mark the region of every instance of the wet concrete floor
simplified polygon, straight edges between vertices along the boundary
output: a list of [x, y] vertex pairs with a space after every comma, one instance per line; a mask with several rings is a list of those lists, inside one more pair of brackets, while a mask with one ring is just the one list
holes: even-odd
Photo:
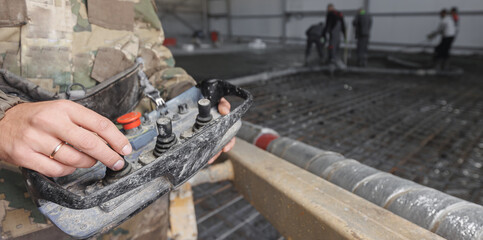
[[[472, 202], [483, 204], [483, 107], [483, 58], [475, 56], [469, 57], [453, 57], [451, 67], [464, 68], [465, 74], [459, 77], [423, 77], [371, 74], [356, 74], [336, 73], [333, 77], [323, 73], [309, 73], [277, 78], [244, 86], [255, 96], [254, 105], [243, 120], [275, 129], [281, 134], [327, 150], [335, 151], [374, 167], [437, 189]], [[217, 184], [199, 186], [194, 189], [197, 215], [199, 223], [200, 239], [279, 239], [279, 234], [234, 190], [229, 182]], [[177, 65], [184, 68], [198, 80], [213, 78], [227, 79], [267, 71], [303, 65], [303, 50], [302, 46], [271, 47], [264, 51], [256, 51], [176, 57]], [[386, 61], [385, 53], [373, 53], [369, 66], [394, 68], [399, 66]], [[396, 54], [401, 58], [425, 64], [432, 58], [428, 55], [416, 55]], [[313, 64], [317, 64], [317, 59], [313, 59]]]

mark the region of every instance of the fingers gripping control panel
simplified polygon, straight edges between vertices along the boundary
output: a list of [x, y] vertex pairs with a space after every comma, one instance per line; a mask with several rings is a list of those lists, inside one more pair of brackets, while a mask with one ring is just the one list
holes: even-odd
[[[241, 125], [240, 118], [248, 110], [253, 98], [247, 91], [220, 80], [208, 80], [167, 102], [165, 107], [154, 111], [142, 114], [134, 112], [121, 116], [116, 120], [123, 126], [122, 130], [131, 143], [133, 150], [131, 154], [124, 157], [125, 165], [120, 171], [113, 171], [98, 163], [89, 169], [78, 169], [73, 174], [59, 178], [48, 178], [30, 169], [22, 169], [29, 192], [38, 205], [40, 211], [64, 232], [76, 238], [86, 238], [108, 230], [124, 221], [143, 209], [155, 200], [185, 182], [195, 174], [233, 138]], [[225, 116], [219, 115], [217, 108], [220, 98], [228, 95], [233, 95], [245, 99], [243, 103]]]

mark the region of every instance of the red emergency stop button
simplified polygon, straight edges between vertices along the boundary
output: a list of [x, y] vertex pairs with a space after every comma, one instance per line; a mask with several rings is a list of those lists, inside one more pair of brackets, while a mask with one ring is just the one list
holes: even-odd
[[117, 122], [123, 125], [124, 130], [127, 130], [135, 128], [141, 125], [141, 119], [140, 121], [141, 113], [139, 112], [130, 112], [117, 118]]

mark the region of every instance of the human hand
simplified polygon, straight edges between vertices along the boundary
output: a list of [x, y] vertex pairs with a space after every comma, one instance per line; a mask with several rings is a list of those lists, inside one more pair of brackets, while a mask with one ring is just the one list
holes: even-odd
[[[124, 162], [119, 154], [126, 155], [131, 153], [132, 148], [128, 140], [116, 127], [110, 120], [76, 103], [65, 100], [47, 102], [25, 103], [17, 105], [7, 111], [4, 118], [0, 122], [0, 159], [16, 165], [34, 170], [51, 177], [58, 177], [70, 174], [77, 168], [88, 168], [93, 166], [98, 160], [108, 167], [114, 170], [122, 169]], [[51, 154], [56, 155], [50, 159]], [[65, 142], [69, 144], [59, 145]], [[59, 150], [54, 154], [55, 149]], [[111, 145], [112, 149], [107, 144]]]
[[[221, 115], [226, 115], [230, 112], [231, 106], [229, 102], [224, 98], [221, 98], [221, 99], [218, 105], [218, 110]], [[212, 164], [221, 154], [223, 152], [227, 152], [231, 150], [235, 144], [235, 138], [234, 138], [230, 140], [230, 142], [223, 147], [222, 151], [218, 152], [215, 156], [208, 161], [208, 164]]]

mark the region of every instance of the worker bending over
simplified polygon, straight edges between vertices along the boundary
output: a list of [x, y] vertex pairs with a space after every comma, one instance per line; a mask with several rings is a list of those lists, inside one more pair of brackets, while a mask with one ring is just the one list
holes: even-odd
[[324, 27], [324, 23], [320, 22], [309, 27], [306, 32], [307, 40], [305, 54], [305, 65], [308, 65], [308, 59], [313, 44], [315, 44], [319, 58], [320, 63], [322, 63], [323, 59], [323, 47], [325, 42], [325, 38], [322, 34]]

